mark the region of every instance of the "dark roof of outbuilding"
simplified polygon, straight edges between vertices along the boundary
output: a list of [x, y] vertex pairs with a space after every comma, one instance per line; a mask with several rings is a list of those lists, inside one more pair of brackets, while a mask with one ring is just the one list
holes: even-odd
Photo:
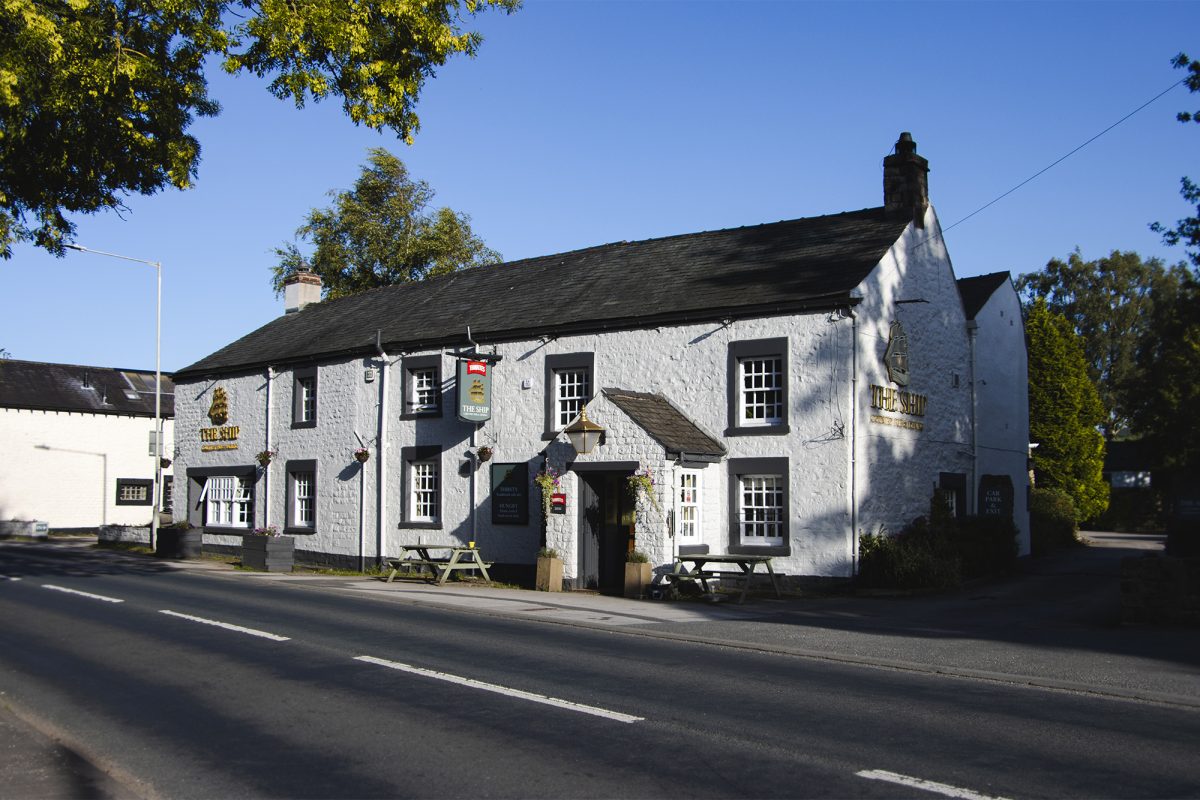
[[909, 220], [888, 218], [881, 207], [854, 212], [634, 242], [622, 242], [473, 269], [417, 283], [388, 287], [310, 305], [299, 312], [285, 315], [176, 373], [176, 377], [235, 371], [283, 363], [373, 352], [378, 330], [384, 347], [391, 352], [465, 344], [468, 325], [477, 342], [509, 341], [546, 335], [594, 331], [824, 307], [847, 301], [849, 292], [874, 268], [900, 236]]
[[[0, 407], [11, 408], [154, 417], [155, 403], [155, 372], [0, 359]], [[174, 413], [174, 386], [170, 375], [162, 373], [162, 416], [170, 419]]]
[[603, 394], [664, 447], [667, 453], [673, 455], [683, 454], [707, 458], [719, 458], [727, 452], [724, 445], [704, 431], [662, 395], [645, 393], [613, 388], [604, 388]]
[[965, 314], [967, 320], [973, 320], [996, 290], [1010, 280], [1010, 273], [1006, 271], [959, 279], [957, 283]]

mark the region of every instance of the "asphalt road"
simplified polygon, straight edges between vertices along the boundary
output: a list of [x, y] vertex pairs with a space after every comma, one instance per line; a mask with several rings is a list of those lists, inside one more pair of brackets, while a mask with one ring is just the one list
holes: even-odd
[[1184, 707], [842, 663], [599, 630], [483, 616], [200, 571], [176, 571], [149, 560], [95, 558], [91, 553], [7, 547], [0, 552], [0, 686], [5, 701], [121, 783], [124, 793], [149, 797], [1021, 797], [1200, 797], [1200, 710]]

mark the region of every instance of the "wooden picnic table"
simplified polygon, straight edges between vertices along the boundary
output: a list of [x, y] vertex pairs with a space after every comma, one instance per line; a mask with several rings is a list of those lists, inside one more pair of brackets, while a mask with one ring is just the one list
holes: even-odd
[[[391, 570], [386, 582], [391, 583], [400, 570], [411, 570], [416, 567], [422, 571], [428, 569], [438, 585], [444, 585], [452, 573], [460, 571], [476, 571], [481, 572], [485, 580], [491, 581], [487, 568], [492, 562], [484, 562], [477, 547], [454, 544], [436, 544], [418, 543], [414, 544], [399, 545], [404, 554], [399, 558], [389, 558], [384, 561]], [[433, 556], [431, 551], [450, 551], [447, 556]]]
[[[676, 555], [672, 571], [663, 575], [673, 586], [688, 582], [699, 583], [705, 594], [712, 594], [708, 581], [715, 579], [729, 579], [742, 582], [742, 589], [738, 600], [739, 604], [744, 602], [755, 570], [760, 564], [764, 566], [771, 582], [776, 598], [782, 598], [771, 563], [772, 556], [743, 554], [705, 554], [701, 555]], [[740, 569], [739, 573], [705, 568], [710, 564], [736, 564]]]

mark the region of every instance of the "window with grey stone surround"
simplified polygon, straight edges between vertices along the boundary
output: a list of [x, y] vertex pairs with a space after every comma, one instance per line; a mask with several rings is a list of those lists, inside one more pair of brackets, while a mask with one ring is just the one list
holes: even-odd
[[258, 468], [253, 465], [231, 465], [219, 467], [191, 468], [187, 470], [187, 521], [195, 527], [204, 527], [208, 533], [237, 535], [254, 526]]
[[727, 385], [728, 425], [725, 435], [780, 435], [790, 432], [788, 413], [789, 405], [789, 372], [788, 339], [779, 338], [729, 342], [727, 361]]
[[544, 389], [545, 427], [543, 440], [551, 440], [571, 423], [594, 394], [596, 382], [594, 352], [546, 355]]
[[316, 366], [293, 370], [293, 381], [292, 428], [307, 428], [316, 427], [318, 408], [317, 400], [318, 396], [318, 376]]
[[317, 520], [317, 462], [313, 460], [288, 460], [284, 467], [287, 474], [285, 532], [289, 534], [310, 534], [316, 532]]
[[404, 406], [401, 415], [401, 419], [412, 419], [424, 417], [442, 417], [442, 388], [441, 355], [429, 355], [404, 358], [402, 363]]
[[398, 527], [418, 529], [442, 529], [443, 490], [442, 449], [438, 446], [401, 447], [403, 470], [403, 520]]
[[789, 525], [790, 507], [789, 489], [790, 475], [789, 459], [785, 457], [732, 459], [728, 461], [730, 496], [730, 528], [729, 553], [783, 556], [791, 554]]

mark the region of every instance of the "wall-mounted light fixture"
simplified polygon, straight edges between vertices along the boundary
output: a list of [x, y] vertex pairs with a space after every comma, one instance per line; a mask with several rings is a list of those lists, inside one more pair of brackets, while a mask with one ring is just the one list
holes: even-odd
[[599, 442], [605, 430], [604, 428], [588, 419], [585, 408], [580, 411], [579, 418], [564, 430], [576, 452], [581, 455], [585, 455], [591, 452]]

